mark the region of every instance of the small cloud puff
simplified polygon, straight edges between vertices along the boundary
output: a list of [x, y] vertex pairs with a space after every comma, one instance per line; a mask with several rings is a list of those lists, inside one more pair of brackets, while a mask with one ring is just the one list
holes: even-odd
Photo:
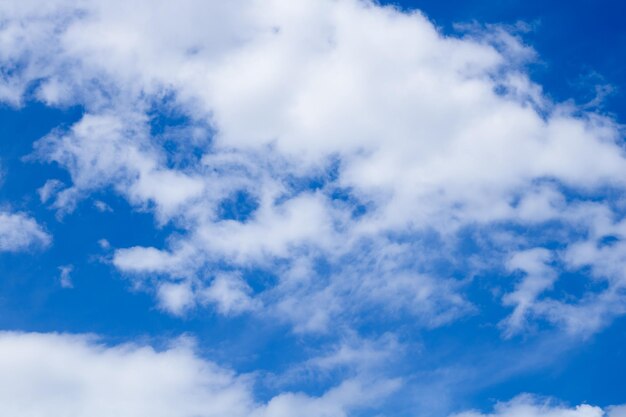
[[0, 212], [0, 252], [15, 252], [27, 250], [33, 248], [44, 248], [51, 244], [52, 238], [34, 219], [23, 213], [18, 213]]
[[74, 269], [73, 265], [66, 265], [62, 266], [59, 266], [58, 268], [60, 272], [60, 276], [59, 279], [60, 285], [64, 288], [73, 288], [73, 282], [71, 276], [71, 274]]

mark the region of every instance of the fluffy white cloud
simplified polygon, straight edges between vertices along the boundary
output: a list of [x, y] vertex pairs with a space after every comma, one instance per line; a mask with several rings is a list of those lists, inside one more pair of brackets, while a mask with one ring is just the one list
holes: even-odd
[[493, 413], [486, 414], [474, 411], [464, 412], [459, 414], [455, 414], [456, 417], [606, 417], [621, 417], [623, 414], [624, 406], [609, 407], [605, 410], [599, 407], [586, 404], [582, 404], [575, 407], [569, 407], [565, 405], [559, 404], [552, 400], [536, 397], [529, 395], [521, 395], [508, 402], [498, 403], [494, 408]]
[[34, 219], [23, 213], [0, 212], [0, 251], [14, 252], [26, 250], [35, 247], [44, 247], [50, 244], [52, 238]]
[[220, 415], [247, 416], [253, 405], [246, 381], [212, 363], [201, 360], [182, 344], [159, 352], [147, 346], [126, 345], [107, 347], [89, 337], [49, 334], [1, 333], [0, 338], [0, 409], [4, 415], [41, 417], [50, 415], [81, 416], [85, 415], [100, 416], [216, 416]]
[[251, 289], [240, 276], [231, 274], [219, 274], [212, 282], [210, 286], [203, 290], [203, 297], [206, 302], [215, 303], [218, 311], [225, 315], [238, 314], [253, 309], [257, 306], [250, 296]]
[[42, 199], [46, 200], [56, 192], [54, 207], [63, 210], [72, 210], [81, 194], [102, 187], [111, 186], [127, 195], [129, 199], [137, 204], [156, 204], [164, 216], [170, 215], [186, 201], [202, 193], [203, 185], [200, 180], [180, 172], [159, 167], [159, 151], [150, 144], [145, 124], [144, 116], [136, 114], [107, 114], [98, 116], [87, 115], [72, 127], [70, 132], [62, 136], [55, 132], [36, 143], [35, 155], [54, 161], [66, 167], [72, 175], [73, 185], [59, 192], [58, 182], [47, 182], [41, 190]]
[[195, 304], [194, 294], [189, 283], [185, 282], [181, 283], [173, 283], [167, 282], [160, 285], [157, 291], [157, 295], [161, 307], [165, 310], [177, 315], [181, 315], [187, 310]]
[[44, 417], [54, 415], [70, 417], [92, 416], [147, 417], [204, 417], [219, 416], [246, 417], [284, 417], [296, 415], [307, 416], [345, 417], [351, 409], [366, 406], [391, 392], [395, 385], [391, 382], [364, 384], [356, 380], [348, 380], [317, 398], [298, 393], [287, 393], [276, 396], [265, 405], [254, 400], [251, 377], [237, 374], [199, 357], [192, 350], [188, 341], [180, 340], [164, 350], [156, 350], [149, 346], [132, 344], [107, 346], [93, 337], [56, 334], [18, 333], [2, 332], [0, 336], [0, 413], [7, 416]]
[[[43, 186], [40, 195], [62, 214], [71, 211], [78, 200], [98, 188], [113, 188], [140, 209], [152, 209], [160, 223], [173, 222], [181, 231], [162, 248], [142, 247], [121, 248], [115, 252], [112, 263], [127, 274], [158, 276], [156, 290], [163, 307], [177, 313], [209, 299], [223, 314], [252, 310], [246, 306], [263, 304], [265, 312], [292, 322], [299, 330], [325, 330], [332, 318], [351, 317], [360, 309], [380, 308], [390, 314], [411, 314], [430, 327], [445, 323], [473, 309], [459, 292], [467, 280], [456, 280], [433, 267], [443, 256], [426, 256], [433, 245], [453, 264], [462, 230], [478, 227], [494, 241], [500, 228], [558, 223], [560, 234], [594, 233], [597, 217], [580, 217], [581, 207], [602, 206], [617, 225], [619, 212], [609, 196], [594, 204], [591, 197], [607, 187], [625, 189], [626, 164], [618, 127], [612, 120], [567, 104], [551, 103], [527, 77], [523, 66], [535, 53], [502, 27], [468, 28], [465, 36], [445, 37], [422, 14], [403, 12], [366, 1], [181, 1], [175, 5], [166, 1], [30, 1], [2, 3], [0, 98], [18, 104], [29, 87], [47, 104], [76, 103], [86, 108], [83, 118], [68, 129], [52, 132], [35, 146], [38, 158], [59, 163], [70, 172], [73, 184], [62, 190], [55, 181]], [[602, 260], [620, 254], [587, 250], [594, 272], [611, 287], [607, 294], [585, 294], [577, 305], [541, 297], [558, 278], [558, 272], [537, 271], [532, 260], [512, 256], [545, 245], [520, 233], [513, 234], [507, 244], [483, 254], [482, 267], [526, 271], [526, 277], [502, 301], [515, 310], [504, 322], [510, 334], [523, 330], [530, 317], [543, 317], [570, 328], [565, 310], [581, 311], [586, 303], [600, 311], [584, 328], [587, 333], [598, 329], [608, 316], [597, 298], [612, 296], [613, 315], [625, 307], [620, 295], [623, 281], [601, 266]], [[247, 294], [214, 278], [224, 264], [230, 269], [259, 268], [278, 274], [275, 285], [259, 294]], [[154, 115], [174, 110], [188, 118], [184, 129], [168, 135], [151, 131]], [[237, 193], [245, 193], [254, 204], [247, 216], [229, 219], [222, 208]], [[564, 266], [577, 268], [563, 252], [546, 254]], [[182, 150], [177, 155], [160, 145], [173, 138]]]

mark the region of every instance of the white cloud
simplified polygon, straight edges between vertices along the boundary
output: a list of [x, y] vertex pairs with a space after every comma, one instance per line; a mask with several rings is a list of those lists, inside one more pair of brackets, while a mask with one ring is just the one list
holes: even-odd
[[195, 300], [193, 290], [188, 282], [181, 283], [164, 283], [160, 285], [157, 292], [157, 296], [160, 302], [160, 306], [165, 310], [177, 315], [181, 315], [195, 304]]
[[111, 246], [110, 242], [106, 239], [102, 238], [103, 239], [99, 239], [98, 242], [97, 242], [101, 249], [106, 250], [108, 250]]
[[96, 209], [101, 212], [111, 212], [113, 211], [111, 207], [106, 203], [100, 200], [95, 200], [93, 204]]
[[258, 306], [250, 296], [251, 289], [241, 277], [235, 274], [220, 274], [216, 276], [208, 287], [202, 291], [202, 295], [203, 301], [216, 304], [218, 311], [226, 315], [233, 315], [252, 310]]
[[514, 334], [525, 328], [528, 311], [535, 302], [537, 297], [543, 292], [552, 286], [557, 277], [556, 273], [549, 265], [551, 254], [549, 250], [542, 248], [535, 248], [513, 254], [507, 263], [507, 268], [512, 271], [522, 271], [524, 275], [523, 279], [518, 283], [514, 291], [505, 295], [504, 300], [505, 305], [514, 305], [514, 312], [506, 320], [503, 324], [506, 326], [508, 335]]
[[292, 374], [304, 373], [308, 379], [316, 373], [324, 374], [337, 370], [348, 370], [361, 374], [375, 373], [400, 357], [405, 347], [392, 334], [386, 334], [375, 340], [362, 339], [353, 334], [345, 337], [327, 351], [311, 358], [293, 369]]
[[[626, 313], [626, 298], [622, 290], [626, 287], [626, 277], [623, 272], [625, 267], [626, 251], [624, 244], [626, 232], [624, 219], [604, 204], [595, 202], [577, 202], [567, 207], [559, 196], [556, 200], [561, 207], [555, 216], [553, 208], [545, 213], [552, 213], [548, 219], [569, 222], [574, 226], [573, 230], [560, 231], [560, 240], [568, 239], [569, 243], [561, 249], [534, 248], [515, 253], [508, 261], [507, 266], [509, 270], [521, 271], [524, 275], [513, 291], [504, 295], [503, 303], [514, 307], [514, 312], [501, 323], [508, 336], [527, 330], [531, 318], [544, 319], [560, 326], [571, 335], [586, 337], [607, 326], [613, 318]], [[568, 296], [561, 298], [549, 293], [559, 278], [559, 271], [581, 275], [587, 279], [590, 286], [596, 286], [597, 290], [587, 291], [578, 296]]]
[[46, 247], [51, 243], [52, 239], [50, 235], [33, 219], [24, 213], [18, 213], [0, 212], [0, 251], [13, 252], [22, 251], [37, 247]]
[[24, 416], [47, 416], [51, 415], [80, 416], [170, 416], [216, 416], [220, 415], [247, 416], [252, 403], [246, 382], [212, 363], [203, 361], [182, 345], [159, 352], [147, 346], [124, 345], [109, 347], [87, 337], [50, 334], [1, 333], [0, 338], [0, 409], [3, 415]]
[[493, 413], [485, 414], [476, 411], [472, 411], [455, 414], [456, 417], [605, 417], [619, 417], [619, 408], [608, 408], [607, 415], [600, 407], [584, 404], [579, 405], [574, 407], [570, 407], [556, 403], [553, 400], [536, 397], [529, 395], [521, 395], [508, 402], [498, 403], [494, 408]]
[[613, 406], [608, 408], [608, 417], [622, 417], [626, 416], [626, 405], [622, 405], [620, 406]]
[[63, 184], [61, 181], [54, 179], [50, 179], [45, 182], [44, 185], [37, 190], [40, 197], [41, 203], [45, 203], [49, 201], [51, 197], [58, 193], [61, 188], [63, 188]]
[[[381, 308], [389, 312], [415, 315], [424, 325], [438, 326], [473, 310], [460, 293], [461, 283], [433, 271], [434, 260], [421, 254], [429, 249], [424, 237], [436, 233], [441, 251], [455, 252], [460, 230], [480, 227], [486, 234], [507, 224], [536, 226], [549, 221], [560, 223], [561, 233], [589, 232], [598, 224], [574, 215], [579, 205], [591, 204], [591, 195], [609, 187], [625, 189], [626, 165], [619, 129], [612, 120], [571, 105], [551, 102], [525, 73], [524, 65], [535, 53], [505, 27], [470, 27], [465, 36], [445, 37], [424, 16], [357, 0], [196, 2], [136, 1], [130, 5], [120, 0], [82, 2], [29, 0], [0, 6], [2, 17], [0, 66], [15, 70], [2, 72], [0, 96], [15, 104], [37, 79], [36, 95], [47, 104], [76, 103], [86, 108], [82, 119], [66, 130], [54, 131], [37, 143], [35, 153], [41, 160], [54, 161], [69, 170], [73, 185], [56, 193], [53, 205], [61, 214], [72, 211], [78, 200], [101, 188], [113, 188], [137, 208], [153, 210], [159, 224], [173, 222], [183, 233], [172, 237], [164, 248], [136, 247], [117, 249], [112, 263], [127, 274], [155, 275], [161, 303], [173, 311], [197, 304], [202, 291], [184, 292], [174, 284], [183, 280], [194, 288], [204, 288], [225, 263], [230, 269], [259, 268], [273, 271], [280, 264], [276, 286], [257, 296], [266, 310], [305, 330], [325, 330], [332, 318], [353, 316], [351, 309]], [[562, 310], [578, 308], [538, 299], [559, 276], [528, 273], [515, 291], [503, 300], [515, 310], [506, 321], [509, 330], [523, 331], [530, 316], [543, 316], [558, 324], [567, 320]], [[151, 134], [151, 115], [173, 109], [188, 117], [188, 132], [212, 128], [213, 136], [202, 141], [192, 133], [174, 135], [180, 144], [201, 143], [202, 157], [184, 154], [187, 164], [177, 163]], [[245, 220], [220, 218], [220, 204], [242, 189], [259, 204]], [[495, 249], [490, 264], [502, 267], [511, 256], [543, 245], [518, 232], [513, 246]], [[328, 277], [315, 271], [320, 258], [328, 265]], [[611, 291], [617, 293], [622, 281], [610, 278]], [[42, 189], [42, 199], [53, 196], [51, 185]], [[609, 196], [598, 204], [613, 212]], [[592, 293], [580, 299], [597, 307]], [[315, 191], [305, 184], [324, 179]], [[603, 320], [599, 319], [585, 331], [595, 331]], [[361, 262], [365, 267], [347, 267], [345, 262]], [[613, 297], [616, 307], [624, 305], [620, 297]], [[218, 302], [218, 311], [233, 312]], [[563, 195], [565, 186], [576, 198]]]
[[[54, 207], [60, 210], [71, 211], [83, 193], [106, 187], [112, 187], [125, 194], [133, 203], [140, 205], [155, 204], [163, 217], [171, 216], [185, 201], [202, 193], [203, 184], [199, 179], [188, 176], [183, 173], [159, 167], [159, 151], [150, 144], [146, 131], [146, 121], [144, 115], [132, 114], [117, 115], [108, 114], [104, 115], [86, 115], [65, 134], [54, 132], [36, 144], [35, 156], [64, 165], [72, 173], [73, 186], [57, 193]], [[43, 191], [51, 187], [44, 186]]]
[[335, 388], [328, 391], [321, 397], [314, 398], [301, 394], [285, 394], [272, 398], [259, 414], [260, 416], [275, 417], [290, 417], [296, 414], [303, 417], [345, 417], [349, 415], [348, 410], [352, 408], [361, 408], [369, 403], [375, 402], [397, 389], [398, 381], [387, 381], [370, 386], [364, 386], [354, 381], [348, 381]]
[[297, 415], [310, 416], [345, 417], [351, 409], [364, 407], [393, 390], [394, 384], [389, 381], [367, 386], [355, 380], [348, 380], [319, 397], [311, 397], [301, 393], [285, 393], [272, 398], [266, 405], [255, 401], [250, 377], [236, 374], [196, 355], [184, 339], [163, 350], [156, 350], [149, 346], [132, 344], [107, 346], [93, 337], [56, 334], [18, 333], [2, 332], [0, 336], [0, 411], [1, 415], [42, 417], [53, 415], [72, 417], [93, 416], [144, 417], [203, 417], [220, 416], [243, 417], [283, 417]]
[[74, 268], [73, 265], [66, 265], [58, 267], [58, 268], [60, 272], [60, 276], [59, 280], [60, 284], [63, 288], [73, 288], [73, 282], [71, 277], [71, 273], [72, 273]]

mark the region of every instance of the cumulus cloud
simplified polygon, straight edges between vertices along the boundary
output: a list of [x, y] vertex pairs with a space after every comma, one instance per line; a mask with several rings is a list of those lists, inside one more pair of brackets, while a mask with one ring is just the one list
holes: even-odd
[[52, 238], [33, 218], [23, 213], [0, 212], [0, 251], [9, 252], [16, 252], [38, 247], [47, 247], [51, 242]]
[[107, 346], [92, 336], [0, 332], [0, 411], [3, 415], [18, 416], [40, 416], [61, 415], [69, 417], [89, 416], [150, 417], [209, 417], [213, 416], [256, 417], [316, 416], [344, 417], [353, 409], [366, 406], [391, 392], [395, 386], [391, 383], [364, 384], [356, 380], [348, 380], [318, 397], [312, 397], [299, 393], [283, 393], [262, 404], [255, 400], [251, 377], [234, 372], [199, 357], [185, 340], [179, 340], [164, 350], [156, 350], [149, 346], [132, 344]]
[[[568, 316], [597, 308], [596, 319], [579, 329], [590, 334], [624, 309], [622, 274], [601, 266], [618, 255], [622, 240], [619, 230], [606, 230], [620, 241], [609, 249], [586, 249], [594, 278], [609, 284], [609, 292], [584, 294], [575, 304], [544, 296], [560, 272], [537, 271], [537, 254], [563, 268], [580, 269], [586, 266], [566, 255], [596, 232], [599, 216], [582, 217], [581, 211], [608, 211], [609, 229], [619, 229], [621, 211], [611, 195], [596, 196], [605, 189], [625, 189], [626, 163], [619, 130], [613, 120], [568, 104], [552, 103], [528, 77], [523, 66], [536, 55], [509, 27], [468, 27], [459, 36], [444, 36], [419, 12], [404, 12], [367, 1], [312, 1], [152, 2], [31, 0], [2, 6], [0, 98], [19, 106], [28, 90], [48, 105], [79, 104], [85, 109], [83, 118], [68, 128], [55, 130], [35, 144], [34, 157], [63, 166], [71, 175], [72, 184], [61, 190], [56, 181], [45, 184], [40, 195], [62, 214], [71, 212], [79, 200], [102, 188], [114, 189], [138, 209], [153, 211], [159, 224], [174, 223], [181, 231], [163, 247], [118, 247], [113, 256], [113, 265], [138, 279], [150, 275], [162, 306], [176, 314], [197, 305], [209, 304], [225, 315], [263, 305], [262, 313], [288, 321], [299, 331], [326, 331], [330, 323], [375, 308], [391, 315], [409, 314], [426, 326], [439, 326], [474, 310], [462, 291], [478, 270], [488, 268], [511, 276], [522, 270], [526, 277], [501, 301], [513, 309], [503, 328], [511, 335], [524, 330], [531, 319], [539, 317], [571, 329]], [[274, 285], [259, 292], [241, 290], [245, 285], [211, 281], [218, 273], [251, 269], [275, 272]], [[487, 237], [478, 262], [459, 259], [462, 237], [470, 228]], [[154, 119], [174, 110], [186, 118], [185, 128], [169, 134], [154, 132]], [[228, 203], [234, 196], [245, 196], [246, 214], [229, 217]], [[519, 230], [551, 223], [553, 229], [530, 237]], [[555, 252], [548, 242], [567, 235], [567, 247]], [[612, 299], [610, 315], [600, 304], [602, 297]], [[175, 140], [178, 151], [168, 151], [163, 142]], [[504, 245], [495, 242], [502, 234], [510, 237]]]
[[[36, 143], [35, 155], [60, 164], [67, 168], [72, 175], [73, 186], [57, 193], [54, 206], [61, 210], [73, 210], [77, 201], [84, 193], [105, 187], [115, 185], [118, 191], [125, 193], [131, 201], [141, 204], [156, 203], [164, 212], [164, 216], [176, 210], [184, 202], [202, 191], [203, 185], [199, 180], [173, 170], [159, 168], [159, 153], [151, 145], [145, 129], [145, 121], [141, 115], [86, 115], [65, 134], [53, 133]], [[50, 184], [56, 183], [47, 182], [41, 190], [48, 190]]]
[[231, 274], [219, 274], [212, 282], [209, 287], [203, 290], [203, 294], [205, 302], [215, 303], [219, 312], [226, 315], [237, 314], [254, 309], [256, 306], [254, 302], [250, 297], [251, 289], [247, 284], [240, 276]]
[[614, 407], [609, 407], [605, 410], [599, 407], [587, 404], [583, 404], [573, 407], [557, 403], [556, 401], [525, 394], [519, 396], [508, 402], [498, 403], [494, 408], [493, 413], [484, 413], [473, 411], [463, 412], [455, 415], [455, 417], [605, 417], [620, 417], [624, 406]]

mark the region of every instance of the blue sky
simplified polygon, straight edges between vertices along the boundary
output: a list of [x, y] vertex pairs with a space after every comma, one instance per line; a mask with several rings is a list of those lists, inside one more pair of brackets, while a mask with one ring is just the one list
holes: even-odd
[[29, 0], [0, 3], [0, 347], [0, 414], [15, 416], [264, 416], [625, 417], [626, 331], [626, 155], [624, 151], [626, 30], [620, 22], [626, 7], [619, 2], [413, 1], [372, 3], [358, 0], [183, 2]]

